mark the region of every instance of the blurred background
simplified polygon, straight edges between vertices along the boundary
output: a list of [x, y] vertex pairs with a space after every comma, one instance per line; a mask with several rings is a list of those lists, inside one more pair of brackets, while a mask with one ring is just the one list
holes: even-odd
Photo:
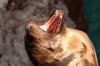
[[100, 64], [100, 30], [100, 16], [100, 0], [0, 0], [0, 66], [33, 66], [30, 61], [27, 55], [25, 50], [24, 45], [25, 24], [31, 20], [35, 17], [35, 18], [40, 19], [45, 21], [49, 19], [47, 18], [50, 18], [50, 14], [56, 10], [56, 9], [60, 9], [64, 11], [64, 21], [67, 26], [73, 28], [81, 30], [87, 33], [92, 41], [96, 50], [98, 58], [99, 66]]

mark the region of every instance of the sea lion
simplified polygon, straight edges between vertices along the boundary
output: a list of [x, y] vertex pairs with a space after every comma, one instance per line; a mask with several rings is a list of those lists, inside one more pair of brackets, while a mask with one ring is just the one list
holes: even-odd
[[63, 17], [64, 14], [63, 11], [59, 10], [56, 10], [52, 17], [46, 22], [43, 24], [39, 24], [35, 22], [31, 21], [32, 22], [28, 22], [28, 24], [26, 24], [25, 28], [26, 32], [25, 37], [25, 48], [30, 59], [34, 65], [35, 66], [98, 66], [98, 64], [95, 50], [92, 43], [86, 34], [82, 31], [71, 28], [69, 28], [64, 24]]

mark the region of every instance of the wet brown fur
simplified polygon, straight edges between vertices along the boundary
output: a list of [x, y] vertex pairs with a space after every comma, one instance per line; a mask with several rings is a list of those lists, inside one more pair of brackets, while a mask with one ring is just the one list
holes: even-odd
[[[66, 27], [67, 26], [63, 25], [63, 28], [61, 32], [57, 34], [51, 35], [45, 32], [38, 28], [40, 27], [37, 26], [33, 24], [35, 23], [29, 23], [26, 27], [25, 43], [25, 47], [29, 57], [32, 62], [35, 66], [98, 66], [98, 62], [97, 61], [95, 52], [91, 42], [85, 33], [81, 31]], [[31, 30], [29, 31], [26, 30]]]

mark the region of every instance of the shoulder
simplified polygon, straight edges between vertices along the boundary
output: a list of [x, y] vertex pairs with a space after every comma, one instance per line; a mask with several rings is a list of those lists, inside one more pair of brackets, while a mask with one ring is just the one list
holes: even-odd
[[68, 30], [71, 34], [76, 35], [76, 36], [81, 38], [85, 38], [89, 39], [88, 35], [84, 32], [83, 31], [71, 28], [68, 28]]
[[[93, 45], [91, 41], [86, 33], [82, 31], [70, 28], [68, 30], [70, 34], [71, 32], [73, 37], [74, 35], [79, 41], [80, 42], [84, 43], [90, 50], [93, 46]], [[92, 51], [92, 50], [91, 49], [91, 51]]]

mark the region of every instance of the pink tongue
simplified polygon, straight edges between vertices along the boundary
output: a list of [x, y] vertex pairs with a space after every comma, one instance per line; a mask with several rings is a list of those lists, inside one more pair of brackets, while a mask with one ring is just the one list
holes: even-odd
[[60, 16], [61, 15], [57, 15], [52, 21], [50, 25], [47, 30], [48, 33], [56, 33], [59, 29], [61, 21]]
[[62, 23], [63, 13], [61, 10], [56, 10], [54, 14], [44, 25], [40, 26], [40, 28], [41, 28], [45, 31], [49, 33], [57, 33], [58, 32], [60, 28]]
[[55, 17], [57, 18], [52, 22], [47, 30], [48, 33], [53, 33], [57, 32], [57, 30], [59, 26], [58, 21], [59, 23], [59, 17]]

